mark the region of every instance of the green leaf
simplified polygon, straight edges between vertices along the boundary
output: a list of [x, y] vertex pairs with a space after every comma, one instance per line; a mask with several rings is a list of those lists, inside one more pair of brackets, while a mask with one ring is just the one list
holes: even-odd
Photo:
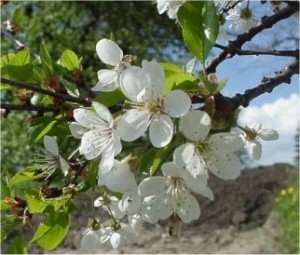
[[54, 73], [53, 68], [53, 63], [52, 59], [44, 42], [40, 44], [40, 57], [42, 66], [45, 73], [47, 77], [51, 76]]
[[102, 92], [96, 97], [95, 101], [96, 101], [108, 107], [115, 105], [117, 103], [121, 102], [126, 99], [125, 98], [124, 94], [122, 93], [120, 89], [117, 89], [117, 90], [110, 92]]
[[36, 168], [30, 167], [29, 167], [25, 169], [24, 170], [17, 173], [13, 176], [9, 182], [8, 186], [10, 187], [10, 188], [19, 183], [25, 182], [39, 178], [43, 175], [41, 174], [36, 175]]
[[182, 32], [184, 40], [186, 44], [189, 49], [201, 62], [203, 65], [217, 38], [218, 34], [219, 24], [216, 12], [216, 9], [213, 1], [189, 1], [184, 3], [181, 7], [178, 12], [178, 20], [182, 28]]
[[78, 56], [75, 54], [76, 53], [68, 49], [63, 52], [61, 57], [60, 59], [60, 63], [64, 66], [70, 71], [74, 71], [80, 69], [80, 62]]
[[24, 11], [23, 7], [19, 5], [19, 6], [16, 7], [12, 16], [12, 21], [17, 24], [20, 25], [22, 24], [23, 19], [24, 15]]
[[1, 176], [1, 199], [6, 198], [4, 197], [9, 197], [10, 195], [10, 190], [7, 183], [3, 178], [3, 176]]
[[0, 61], [1, 75], [2, 77], [6, 77], [9, 78], [9, 75], [8, 66], [10, 62], [15, 56], [15, 54], [13, 53], [8, 53], [8, 54], [1, 57]]
[[55, 214], [53, 219], [49, 222], [41, 223], [40, 224], [31, 242], [36, 244], [47, 250], [52, 250], [54, 249], [63, 241], [67, 234], [69, 229], [70, 223], [70, 218], [68, 214], [64, 213], [57, 213]]
[[172, 153], [175, 148], [175, 144], [169, 144], [168, 146], [161, 148], [156, 151], [152, 166], [150, 169], [150, 174], [151, 176], [156, 174], [156, 172], [160, 169], [161, 165], [169, 159], [172, 155]]
[[26, 192], [25, 196], [28, 206], [30, 213], [43, 213], [48, 206], [48, 203], [47, 203], [43, 201], [39, 198], [37, 198], [34, 196], [27, 193]]
[[16, 219], [15, 215], [10, 215], [6, 214], [3, 212], [1, 212], [1, 243], [7, 238], [10, 233], [16, 230], [20, 227], [22, 226], [22, 221], [16, 221]]
[[3, 210], [7, 210], [11, 208], [11, 206], [7, 204], [4, 200], [1, 200], [1, 212]]
[[69, 204], [70, 200], [71, 202], [71, 197], [70, 195], [66, 195], [68, 196], [53, 198], [47, 198], [49, 199], [43, 198], [42, 201], [46, 203], [50, 206], [52, 206], [55, 212], [62, 208], [66, 210], [67, 211]]
[[15, 56], [11, 59], [10, 60], [8, 66], [7, 64], [7, 69], [9, 76], [14, 78], [14, 80], [22, 81], [26, 81], [32, 76], [33, 72], [33, 66], [31, 62], [30, 51], [27, 49], [23, 49], [15, 54]]
[[6, 254], [27, 254], [27, 250], [26, 243], [23, 237], [23, 235], [19, 234], [10, 244], [5, 253]]
[[137, 168], [139, 171], [140, 172], [148, 172], [148, 171], [151, 167], [153, 163], [153, 161], [155, 157], [155, 155], [159, 149], [160, 148], [151, 148], [151, 149], [142, 154], [141, 159], [139, 163]]
[[198, 86], [196, 80], [191, 74], [187, 73], [182, 69], [176, 65], [172, 63], [161, 63], [162, 68], [163, 67], [165, 74], [166, 83], [165, 88], [165, 92], [168, 92], [175, 89], [180, 89], [185, 91], [194, 90], [198, 88]]
[[80, 96], [77, 86], [75, 84], [64, 79], [61, 79], [61, 82], [67, 90], [69, 94], [73, 96], [78, 97]]
[[45, 122], [35, 127], [31, 133], [29, 139], [29, 144], [32, 144], [37, 142], [38, 141], [48, 133], [54, 126], [57, 122], [56, 120], [52, 120], [49, 122]]

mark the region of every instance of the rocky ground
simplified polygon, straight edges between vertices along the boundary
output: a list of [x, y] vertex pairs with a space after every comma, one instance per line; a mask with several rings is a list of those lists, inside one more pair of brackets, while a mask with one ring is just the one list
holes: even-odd
[[[122, 253], [192, 253], [196, 254], [203, 253], [241, 253], [245, 254], [262, 253], [276, 253], [277, 249], [276, 241], [279, 237], [280, 232], [273, 210], [272, 212], [274, 196], [279, 190], [285, 186], [285, 181], [287, 177], [287, 164], [278, 164], [268, 167], [261, 167], [242, 172], [241, 176], [237, 180], [231, 181], [223, 181], [212, 176], [209, 180], [209, 185], [213, 191], [215, 196], [215, 202], [201, 197], [199, 201], [202, 211], [199, 220], [183, 227], [182, 237], [178, 240], [170, 238], [166, 233], [164, 222], [155, 226], [145, 225], [146, 230], [141, 233], [137, 242], [132, 244], [126, 244]], [[90, 215], [90, 201], [85, 196], [77, 201], [77, 205], [80, 210], [73, 216], [71, 230], [65, 242], [65, 243], [50, 253], [63, 254], [76, 254], [83, 253], [87, 254], [108, 253], [117, 253], [108, 245], [104, 245], [97, 250], [85, 251], [80, 251], [80, 243], [81, 235], [86, 227], [87, 219]], [[30, 246], [29, 253], [43, 253], [42, 250], [35, 246]]]

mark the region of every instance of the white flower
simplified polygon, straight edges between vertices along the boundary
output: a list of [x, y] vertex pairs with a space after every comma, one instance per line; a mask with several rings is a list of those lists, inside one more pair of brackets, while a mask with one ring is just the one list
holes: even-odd
[[42, 167], [49, 176], [57, 169], [59, 168], [65, 176], [68, 174], [69, 165], [67, 161], [59, 154], [59, 149], [56, 140], [52, 137], [46, 135], [43, 140], [44, 142], [44, 147], [46, 148], [40, 148], [40, 153], [39, 158], [35, 161], [40, 165], [38, 166]]
[[123, 52], [117, 44], [111, 40], [107, 39], [103, 39], [97, 42], [96, 51], [101, 61], [108, 65], [115, 67], [111, 70], [107, 69], [103, 69], [98, 71], [98, 82], [92, 90], [97, 91], [108, 91], [106, 92], [112, 91], [118, 88], [118, 79], [120, 74], [129, 64], [129, 62], [124, 61], [124, 57]]
[[234, 7], [235, 8], [229, 10], [228, 14], [230, 15], [226, 16], [226, 20], [228, 20], [232, 21], [228, 29], [239, 30], [242, 32], [246, 32], [252, 27], [258, 24], [259, 20], [256, 16], [253, 15], [252, 9], [248, 6], [247, 6], [243, 8], [241, 6], [241, 2]]
[[101, 243], [106, 243], [104, 242], [110, 241], [111, 245], [112, 245], [113, 249], [120, 251], [122, 250], [125, 241], [135, 241], [136, 239], [136, 234], [132, 228], [132, 227], [126, 224], [120, 223], [122, 224], [116, 224], [116, 226], [110, 227], [105, 228], [102, 232], [101, 238], [100, 239]]
[[99, 247], [101, 244], [100, 240], [101, 232], [100, 230], [93, 230], [92, 228], [88, 228], [83, 234], [80, 245], [81, 249], [86, 250], [99, 248]]
[[142, 218], [140, 214], [132, 214], [134, 215], [129, 215], [128, 217], [128, 221], [133, 230], [137, 233], [139, 233], [141, 231], [142, 227]]
[[222, 133], [217, 133], [207, 137], [211, 127], [211, 121], [209, 116], [206, 112], [200, 111], [191, 111], [181, 119], [181, 124], [182, 132], [191, 141], [176, 148], [175, 157], [184, 162], [186, 168], [195, 176], [203, 171], [203, 168], [208, 169], [214, 174], [223, 179], [236, 179], [240, 174], [241, 164], [238, 158], [234, 153], [236, 151], [240, 149], [243, 145], [241, 138], [233, 134], [224, 132]]
[[124, 216], [125, 215], [123, 211], [120, 210], [120, 205], [119, 207], [120, 201], [117, 197], [105, 195], [106, 196], [101, 196], [97, 198], [94, 202], [94, 207], [98, 207], [102, 206], [106, 211], [111, 212], [113, 217], [116, 219], [122, 219]]
[[144, 134], [149, 126], [149, 135], [151, 143], [155, 147], [163, 147], [170, 143], [173, 136], [173, 123], [171, 117], [178, 117], [182, 116], [188, 112], [191, 106], [191, 101], [189, 97], [185, 92], [178, 90], [171, 91], [165, 98], [162, 96], [165, 85], [165, 79], [164, 72], [158, 63], [154, 60], [150, 62], [144, 60], [142, 63], [142, 68], [132, 66], [123, 72], [120, 78], [121, 82], [121, 87], [125, 96], [131, 101], [130, 104], [134, 109], [128, 110], [119, 120], [117, 126], [117, 130], [122, 140], [130, 142], [135, 140]]
[[267, 141], [276, 140], [280, 137], [277, 131], [273, 129], [263, 129], [261, 128], [261, 124], [255, 124], [249, 127], [241, 128], [244, 132], [241, 136], [244, 142], [244, 146], [249, 152], [253, 159], [258, 160], [261, 158], [262, 151], [262, 147], [260, 141], [260, 139]]
[[144, 219], [152, 223], [156, 222], [160, 219], [166, 219], [172, 215], [177, 214], [183, 222], [188, 223], [199, 218], [200, 214], [200, 207], [196, 198], [191, 195], [187, 188], [186, 182], [183, 178], [182, 171], [177, 168], [171, 168], [169, 166], [162, 168], [163, 177], [157, 176], [145, 178], [139, 185], [139, 193], [144, 199], [143, 203], [144, 207], [141, 212]]
[[180, 1], [176, 0], [157, 0], [157, 9], [159, 14], [161, 14], [167, 11], [168, 17], [171, 19], [177, 19], [177, 13], [182, 4], [186, 1], [182, 0]]
[[85, 156], [86, 159], [89, 160], [97, 158], [101, 155], [100, 169], [102, 172], [104, 174], [112, 168], [114, 161], [114, 156], [120, 153], [122, 148], [120, 138], [119, 136], [113, 127], [113, 120], [112, 116], [107, 108], [103, 105], [94, 101], [92, 105], [95, 111], [90, 110], [83, 108], [79, 108], [74, 110], [74, 119], [78, 122], [73, 122], [69, 125], [72, 135], [76, 138], [81, 138], [81, 143], [79, 149], [79, 153]]

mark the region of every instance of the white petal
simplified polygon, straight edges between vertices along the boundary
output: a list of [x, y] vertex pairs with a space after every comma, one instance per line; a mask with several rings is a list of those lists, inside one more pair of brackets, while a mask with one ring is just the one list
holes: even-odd
[[122, 250], [124, 243], [124, 239], [119, 233], [115, 232], [113, 232], [110, 238], [110, 241], [113, 249], [120, 251]]
[[174, 90], [169, 93], [164, 100], [163, 104], [163, 108], [166, 113], [172, 117], [179, 117], [185, 115], [189, 110], [191, 106], [191, 100], [188, 95], [184, 92], [180, 90]]
[[130, 100], [134, 102], [138, 102], [138, 96], [139, 98], [141, 92], [145, 90], [146, 87], [150, 88], [150, 82], [148, 78], [147, 80], [147, 75], [143, 69], [139, 67], [135, 66], [132, 66], [123, 71], [120, 77], [120, 85], [123, 92], [126, 97]]
[[59, 164], [60, 168], [62, 171], [62, 172], [64, 175], [65, 176], [68, 174], [69, 166], [68, 162], [61, 156], [59, 156]]
[[259, 131], [257, 135], [263, 140], [267, 141], [276, 140], [279, 138], [279, 135], [277, 131], [273, 129], [263, 129]]
[[179, 209], [177, 211], [178, 216], [180, 217], [183, 222], [188, 223], [199, 218], [200, 216], [200, 207], [198, 202], [196, 198], [192, 196], [189, 192], [185, 190], [186, 191], [182, 191], [179, 193], [180, 205]]
[[128, 164], [115, 160], [114, 159], [114, 163], [112, 169], [105, 174], [100, 174], [99, 178], [103, 180], [100, 181], [105, 184], [109, 190], [117, 192], [122, 192], [122, 193], [135, 187], [136, 187], [136, 183], [135, 178], [133, 174], [130, 170]]
[[119, 76], [117, 71], [113, 70], [108, 70], [105, 69], [98, 71], [98, 80], [99, 80], [95, 86], [95, 87], [92, 88], [93, 91], [101, 91], [108, 92], [116, 90], [118, 87], [118, 81], [117, 81]]
[[157, 61], [153, 59], [151, 62], [144, 60], [142, 62], [142, 67], [145, 72], [146, 72], [150, 79], [150, 83], [151, 87], [154, 87], [157, 92], [162, 93], [164, 89], [165, 85], [165, 76], [164, 71], [160, 65]]
[[73, 111], [73, 116], [76, 121], [84, 127], [90, 129], [94, 128], [95, 129], [100, 127], [98, 126], [102, 126], [106, 127], [107, 125], [98, 115], [93, 112], [90, 111], [90, 110], [83, 108], [78, 108]]
[[78, 123], [76, 122], [71, 122], [69, 126], [69, 128], [73, 137], [77, 139], [81, 139], [81, 138], [84, 134], [85, 133], [89, 130]]
[[238, 136], [237, 135], [226, 132], [221, 133], [213, 134], [209, 139], [210, 148], [212, 148], [218, 150], [232, 152], [232, 151], [236, 151], [242, 148], [243, 147], [243, 143], [242, 139]]
[[114, 201], [112, 202], [111, 202], [110, 206], [109, 206], [114, 218], [117, 219], [122, 219], [124, 217], [125, 213], [120, 210], [119, 205], [119, 200], [118, 202]]
[[96, 231], [93, 231], [92, 229], [88, 229], [84, 232], [83, 236], [81, 240], [81, 249], [87, 250], [97, 248], [99, 245], [100, 244], [99, 237]]
[[121, 230], [120, 228], [119, 233], [127, 240], [132, 242], [136, 241], [137, 234], [136, 236], [136, 234], [131, 226], [127, 224], [121, 223]]
[[158, 115], [157, 117], [152, 120], [150, 124], [149, 131], [150, 140], [153, 146], [157, 148], [160, 148], [165, 146], [169, 144], [172, 139], [173, 135], [173, 123], [170, 117], [166, 115]]
[[45, 149], [51, 153], [53, 155], [57, 155], [55, 156], [59, 155], [59, 151], [58, 146], [56, 140], [52, 137], [46, 135], [45, 137], [44, 135], [44, 145]]
[[157, 9], [159, 14], [160, 14], [164, 13], [167, 9], [168, 8], [168, 4], [167, 0], [157, 0]]
[[196, 149], [193, 143], [187, 143], [178, 147], [175, 151], [173, 155], [173, 162], [181, 168], [185, 168], [189, 163], [192, 159], [194, 153], [195, 155], [195, 151]]
[[90, 160], [100, 156], [100, 155], [105, 147], [107, 146], [107, 142], [106, 140], [102, 141], [101, 140], [96, 130], [90, 130], [83, 135], [79, 149], [79, 151], [81, 155], [85, 155], [86, 159]]
[[204, 140], [205, 136], [206, 137], [210, 130], [211, 125], [211, 121], [209, 116], [206, 112], [202, 111], [191, 111], [182, 117], [181, 124], [182, 131], [187, 138], [193, 141], [199, 142]]
[[113, 166], [114, 162], [114, 151], [113, 144], [111, 143], [103, 149], [101, 156], [101, 160], [99, 166], [100, 169], [103, 174], [104, 174], [111, 170]]
[[231, 180], [235, 179], [240, 176], [242, 165], [240, 161], [236, 155], [232, 153], [228, 152], [218, 152], [217, 154], [215, 151], [213, 155], [209, 155], [209, 160], [207, 163], [210, 171], [217, 176], [222, 179], [227, 180]]
[[142, 228], [142, 224], [143, 222], [141, 216], [139, 214], [135, 214], [133, 215], [129, 215], [128, 217], [128, 221], [130, 225], [133, 229], [134, 231], [138, 233], [140, 232]]
[[151, 177], [148, 177], [146, 178], [139, 184], [138, 189], [139, 194], [143, 197], [150, 196], [160, 192], [165, 189], [165, 181], [166, 181], [165, 177], [155, 176]]
[[201, 192], [195, 192], [197, 193], [203, 196], [204, 196], [212, 201], [214, 200], [214, 196], [212, 190], [207, 186], [206, 185], [205, 189], [200, 191]]
[[113, 129], [112, 132], [113, 145], [114, 151], [114, 156], [118, 155], [121, 151], [122, 150], [122, 146], [119, 134], [116, 132], [117, 131]]
[[258, 160], [261, 158], [262, 152], [262, 146], [260, 142], [256, 140], [251, 142], [250, 141], [246, 142], [245, 146], [249, 152], [253, 159]]
[[121, 210], [125, 213], [129, 215], [134, 214], [140, 211], [142, 201], [141, 197], [138, 193], [137, 187], [134, 188], [128, 192], [126, 191], [123, 195], [122, 199], [120, 202], [119, 206]]
[[103, 120], [104, 120], [108, 127], [112, 128], [113, 124], [113, 119], [111, 114], [107, 107], [97, 102], [93, 102], [92, 105], [98, 115]]
[[183, 176], [182, 169], [175, 164], [176, 163], [171, 162], [167, 162], [165, 163], [161, 166], [162, 174], [163, 172], [164, 176], [168, 176], [181, 177]]
[[109, 65], [115, 66], [120, 64], [122, 60], [123, 56], [123, 52], [117, 44], [111, 40], [107, 39], [103, 39], [99, 41], [98, 42], [96, 46], [96, 51], [98, 55], [102, 62]]
[[150, 120], [149, 121], [150, 116], [148, 112], [146, 111], [141, 111], [134, 109], [127, 111], [119, 120], [116, 128], [117, 132], [123, 141], [128, 141], [126, 142], [134, 141], [145, 133], [148, 127]]

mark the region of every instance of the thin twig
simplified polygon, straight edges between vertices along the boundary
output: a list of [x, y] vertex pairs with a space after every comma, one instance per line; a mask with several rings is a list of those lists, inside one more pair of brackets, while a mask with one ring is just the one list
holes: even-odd
[[255, 87], [247, 90], [242, 94], [236, 94], [231, 100], [232, 105], [233, 109], [237, 109], [240, 106], [246, 107], [249, 105], [250, 101], [256, 98], [265, 93], [270, 93], [272, 92], [274, 88], [283, 83], [285, 83], [290, 84], [291, 80], [291, 77], [296, 74], [299, 74], [299, 59], [297, 59], [289, 65], [282, 71], [276, 72], [275, 76], [270, 78], [264, 77], [261, 83]]
[[56, 108], [51, 106], [45, 106], [29, 105], [31, 106], [25, 105], [16, 105], [5, 103], [1, 103], [1, 109], [4, 109], [9, 111], [13, 110], [22, 111], [31, 111], [46, 112], [55, 112], [60, 111]]
[[242, 45], [249, 41], [258, 34], [264, 30], [270, 28], [275, 24], [280, 21], [289, 17], [295, 13], [299, 11], [299, 4], [298, 2], [295, 4], [291, 4], [271, 16], [267, 17], [263, 17], [261, 21], [257, 26], [250, 28], [248, 32], [245, 33], [238, 36], [236, 40], [230, 41], [228, 47], [221, 52], [220, 54], [210, 61], [210, 62], [206, 67], [206, 72], [207, 74], [216, 72], [217, 66], [227, 58], [230, 57], [230, 58], [237, 54], [237, 49], [241, 49]]
[[63, 94], [59, 93], [44, 89], [32, 84], [21, 83], [16, 81], [14, 81], [1, 77], [1, 83], [9, 84], [10, 85], [19, 88], [23, 88], [43, 94], [58, 98], [59, 98], [64, 101], [74, 102], [85, 106], [90, 106], [91, 104], [92, 103], [81, 98], [74, 97], [67, 94]]

